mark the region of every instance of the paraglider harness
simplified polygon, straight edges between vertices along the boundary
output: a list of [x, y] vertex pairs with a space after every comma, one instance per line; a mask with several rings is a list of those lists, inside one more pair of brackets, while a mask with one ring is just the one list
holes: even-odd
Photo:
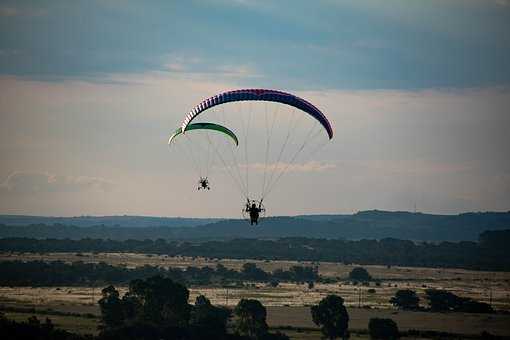
[[258, 222], [260, 215], [265, 213], [265, 209], [262, 203], [262, 198], [260, 201], [252, 200], [250, 201], [247, 197], [247, 201], [243, 213], [249, 213], [250, 223], [250, 225], [254, 225], [252, 224], [258, 225]]
[[198, 190], [202, 190], [200, 189], [206, 190], [204, 189], [210, 190], [209, 182], [207, 177], [200, 177], [200, 180], [198, 181], [199, 187], [198, 185]]

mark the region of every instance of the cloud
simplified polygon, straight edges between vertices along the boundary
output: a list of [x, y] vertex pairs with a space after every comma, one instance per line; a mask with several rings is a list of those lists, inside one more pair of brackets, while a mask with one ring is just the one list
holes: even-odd
[[191, 77], [197, 77], [205, 79], [218, 79], [219, 76], [224, 79], [262, 77], [253, 66], [241, 64], [231, 64], [219, 63], [194, 56], [174, 55], [170, 55], [164, 64], [163, 69], [168, 72], [177, 73]]
[[12, 56], [20, 54], [19, 53], [19, 51], [14, 49], [0, 49], [0, 57]]
[[510, 6], [510, 0], [495, 0], [495, 2], [497, 5], [504, 6]]
[[359, 173], [363, 171], [371, 172], [372, 171], [376, 172], [381, 175], [405, 175], [428, 176], [465, 173], [475, 170], [476, 166], [473, 164], [461, 162], [439, 162], [419, 160], [366, 160], [362, 161], [356, 160], [340, 161], [340, 168], [352, 167], [353, 171]]
[[336, 164], [331, 164], [315, 161], [305, 162], [307, 163], [298, 164], [294, 164], [290, 163], [282, 162], [267, 164], [262, 163], [240, 164], [239, 167], [243, 169], [243, 170], [247, 168], [254, 171], [261, 172], [267, 171], [268, 172], [277, 172], [275, 173], [284, 172], [304, 173], [311, 172], [322, 172], [336, 168]]
[[[213, 79], [223, 75], [228, 79], [260, 86], [300, 89], [413, 89], [422, 88], [510, 85], [510, 70], [506, 62], [510, 54], [510, 42], [502, 32], [508, 31], [509, 13], [502, 8], [508, 1], [494, 0], [494, 6], [486, 6], [484, 1], [471, 5], [472, 1], [452, 1], [442, 7], [430, 2], [393, 1], [391, 6], [372, 1], [267, 2], [244, 0], [185, 1], [178, 5], [173, 2], [145, 3], [131, 2], [120, 7], [105, 1], [90, 7], [89, 1], [75, 1], [71, 7], [64, 2], [38, 2], [39, 9], [29, 9], [16, 4], [0, 7], [0, 16], [9, 17], [0, 31], [0, 50], [19, 50], [17, 54], [0, 54], [0, 74], [24, 76], [34, 79], [58, 79], [73, 77], [85, 80], [108, 77], [112, 74], [137, 73], [166, 71], [191, 77], [207, 74]], [[89, 25], [73, 25], [71, 34], [66, 34], [73, 22], [82, 22], [85, 17]], [[27, 23], [26, 16], [45, 15]], [[115, 24], [104, 18], [115, 12]], [[172, 55], [183, 56], [177, 60], [167, 60]], [[193, 56], [198, 56], [201, 60], [195, 62]]]
[[18, 12], [15, 8], [7, 7], [4, 7], [0, 8], [0, 16], [3, 17], [8, 17], [15, 16], [19, 13]]
[[[224, 171], [211, 172], [212, 190], [207, 194], [194, 190], [197, 178], [190, 160], [184, 152], [168, 149], [165, 142], [168, 132], [178, 124], [194, 103], [221, 91], [236, 87], [232, 83], [189, 78], [168, 72], [115, 75], [111, 83], [90, 83], [73, 80], [47, 83], [11, 77], [0, 77], [1, 124], [0, 130], [0, 204], [3, 213], [70, 215], [89, 214], [132, 214], [202, 216], [239, 216], [239, 196], [234, 180]], [[296, 174], [282, 177], [267, 204], [273, 214], [319, 213], [371, 209], [413, 209], [414, 200], [420, 209], [437, 213], [453, 213], [469, 210], [509, 210], [510, 161], [508, 154], [510, 117], [507, 113], [510, 102], [510, 90], [501, 87], [463, 90], [384, 91], [301, 91], [296, 94], [312, 102], [327, 115], [335, 129], [335, 138], [310, 159], [337, 167], [309, 173], [297, 171], [322, 169], [302, 161], [291, 169]], [[90, 191], [38, 194], [7, 194], [6, 177], [19, 169], [43, 169], [51, 174], [93, 175], [115, 180], [115, 189], [108, 193]], [[262, 149], [258, 148], [245, 164], [264, 163]], [[250, 174], [250, 188], [257, 189], [263, 174], [253, 170]], [[44, 174], [40, 182], [47, 183], [49, 174]], [[258, 141], [250, 144], [257, 148]]]
[[46, 15], [47, 11], [40, 9], [34, 9], [30, 8], [22, 9], [11, 7], [0, 7], [0, 17], [7, 17], [26, 16], [30, 17]]
[[113, 188], [114, 183], [105, 179], [96, 177], [80, 176], [61, 176], [40, 172], [12, 172], [0, 186], [0, 192], [11, 193], [29, 194], [31, 193], [68, 192], [91, 191], [97, 191], [104, 192], [109, 191]]

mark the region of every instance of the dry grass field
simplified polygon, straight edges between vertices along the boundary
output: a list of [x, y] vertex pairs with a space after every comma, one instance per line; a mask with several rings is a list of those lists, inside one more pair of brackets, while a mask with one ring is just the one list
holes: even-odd
[[[426, 331], [444, 332], [467, 335], [478, 335], [483, 331], [489, 331], [493, 334], [510, 337], [510, 315], [490, 315], [455, 313], [435, 313], [400, 311], [373, 309], [348, 308], [350, 320], [349, 327], [355, 334], [354, 338], [367, 338], [361, 333], [366, 332], [369, 319], [375, 317], [392, 319], [398, 324], [400, 331], [406, 331], [412, 329]], [[316, 326], [311, 319], [309, 307], [283, 307], [268, 307], [268, 324], [273, 329], [280, 329], [284, 327], [283, 331], [295, 339], [320, 339], [320, 333]], [[75, 316], [48, 315], [35, 313], [42, 322], [47, 317], [51, 318], [54, 324], [58, 327], [68, 330], [81, 333], [96, 333], [99, 320]], [[64, 306], [55, 304], [48, 305], [38, 305], [39, 308], [51, 308], [56, 311], [67, 312], [100, 314], [97, 306], [84, 306], [68, 304]], [[6, 317], [20, 321], [25, 321], [33, 313], [6, 312]], [[17, 306], [34, 307], [29, 304], [15, 304]]]
[[[474, 271], [455, 269], [443, 269], [371, 266], [364, 266], [373, 277], [381, 281], [380, 285], [361, 286], [352, 284], [347, 280], [348, 274], [355, 265], [346, 265], [334, 263], [317, 263], [321, 276], [341, 278], [341, 282], [333, 284], [317, 284], [311, 290], [305, 285], [282, 283], [277, 287], [248, 283], [244, 288], [200, 287], [190, 287], [190, 303], [200, 294], [205, 294], [214, 304], [233, 306], [242, 298], [252, 298], [260, 300], [268, 309], [268, 323], [274, 329], [281, 327], [295, 327], [283, 331], [294, 339], [320, 339], [320, 333], [311, 320], [309, 306], [316, 303], [329, 294], [337, 294], [345, 299], [350, 315], [350, 329], [366, 332], [369, 319], [373, 317], [393, 318], [402, 331], [413, 329], [445, 332], [469, 335], [476, 335], [486, 330], [493, 334], [510, 336], [510, 315], [502, 314], [485, 315], [477, 314], [412, 312], [395, 310], [388, 302], [397, 290], [408, 288], [417, 291], [423, 302], [424, 290], [428, 288], [447, 289], [461, 296], [470, 297], [480, 301], [491, 302], [496, 309], [510, 311], [510, 273]], [[133, 268], [149, 264], [165, 267], [184, 268], [188, 266], [215, 266], [220, 263], [229, 268], [239, 270], [245, 262], [253, 262], [266, 271], [273, 271], [278, 268], [286, 269], [294, 265], [313, 265], [308, 262], [282, 261], [266, 261], [172, 257], [154, 255], [114, 253], [86, 254], [63, 253], [41, 254], [5, 254], [0, 254], [0, 261], [11, 260], [23, 260], [104, 262]], [[102, 287], [0, 287], [0, 305], [15, 307], [34, 307], [38, 309], [51, 309], [64, 312], [99, 314], [97, 301], [100, 297]], [[98, 320], [71, 316], [54, 316], [49, 316], [59, 327], [83, 333], [95, 332]], [[30, 314], [7, 312], [8, 317], [24, 321]], [[351, 339], [368, 339], [367, 334], [354, 333]], [[122, 295], [127, 287], [118, 287]], [[489, 294], [492, 290], [492, 302]], [[41, 315], [41, 320], [47, 316]], [[369, 293], [373, 288], [375, 292]]]
[[[459, 313], [435, 313], [403, 311], [397, 311], [386, 309], [378, 309], [348, 308], [349, 318], [350, 316], [349, 328], [356, 330], [366, 330], [370, 319], [375, 317], [382, 318], [392, 318], [398, 325], [400, 330], [405, 331], [413, 329], [418, 330], [426, 330], [446, 332], [461, 334], [479, 334], [485, 330], [498, 335], [510, 336], [510, 315], [490, 315]], [[316, 327], [311, 318], [309, 307], [268, 307], [268, 322], [271, 327], [277, 327], [283, 325], [297, 327], [312, 328]]]
[[[206, 295], [215, 303], [233, 305], [242, 297], [250, 297], [259, 299], [267, 306], [299, 306], [314, 304], [328, 294], [334, 293], [341, 295], [349, 306], [359, 306], [360, 289], [362, 305], [377, 308], [390, 308], [388, 301], [398, 289], [414, 289], [423, 300], [425, 289], [430, 288], [446, 289], [460, 296], [470, 297], [479, 301], [490, 303], [497, 309], [510, 311], [510, 272], [500, 272], [477, 271], [447, 268], [430, 268], [408, 267], [364, 266], [373, 277], [382, 281], [381, 286], [375, 286], [372, 282], [371, 287], [351, 285], [347, 280], [348, 274], [356, 265], [346, 265], [337, 263], [322, 262], [318, 264], [320, 276], [339, 278], [344, 282], [335, 284], [318, 284], [310, 291], [305, 285], [289, 284], [282, 284], [275, 289], [258, 284], [254, 287], [238, 289], [210, 288], [196, 287], [191, 289], [193, 296], [199, 293]], [[245, 262], [252, 262], [265, 271], [271, 272], [278, 268], [287, 269], [294, 265], [313, 265], [309, 262], [285, 261], [267, 261], [178, 257], [170, 257], [163, 255], [124, 253], [102, 253], [96, 254], [54, 253], [44, 254], [22, 253], [0, 253], [0, 261], [10, 260], [77, 261], [92, 262], [96, 263], [100, 262], [132, 268], [145, 265], [179, 268], [208, 266], [213, 267], [220, 263], [229, 268], [239, 270]], [[52, 289], [39, 293], [31, 293], [31, 291], [0, 288], [0, 296], [31, 301], [35, 299], [52, 300], [92, 301], [92, 288], [73, 288]], [[376, 289], [375, 293], [368, 293], [368, 289]], [[64, 293], [70, 291], [75, 293]]]
[[76, 333], [83, 334], [95, 334], [98, 332], [97, 328], [99, 320], [95, 319], [81, 317], [75, 316], [67, 316], [53, 315], [26, 313], [12, 312], [8, 312], [4, 314], [8, 318], [20, 322], [26, 322], [28, 317], [34, 315], [42, 322], [47, 318], [51, 319], [52, 322], [56, 328], [60, 328], [66, 330]]

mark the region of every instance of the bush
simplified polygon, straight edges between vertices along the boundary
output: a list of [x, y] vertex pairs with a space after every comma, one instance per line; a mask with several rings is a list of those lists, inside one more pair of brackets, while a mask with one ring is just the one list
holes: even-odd
[[492, 313], [493, 311], [492, 307], [488, 304], [476, 301], [472, 299], [458, 296], [446, 290], [428, 289], [426, 291], [427, 300], [429, 300], [430, 310], [439, 312], [452, 311], [471, 313]]
[[352, 280], [364, 282], [371, 281], [372, 279], [371, 275], [368, 272], [365, 268], [361, 267], [356, 267], [350, 272], [349, 277]]
[[398, 328], [396, 323], [391, 319], [375, 318], [371, 318], [368, 325], [370, 337], [373, 339], [398, 339], [400, 336]]
[[408, 289], [404, 290], [398, 290], [395, 294], [395, 296], [391, 298], [389, 302], [393, 304], [395, 307], [406, 310], [415, 310], [419, 308], [419, 298], [416, 294], [416, 292]]

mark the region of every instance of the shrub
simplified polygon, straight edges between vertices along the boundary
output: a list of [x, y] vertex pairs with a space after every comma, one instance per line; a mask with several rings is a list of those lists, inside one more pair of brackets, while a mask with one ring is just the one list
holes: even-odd
[[349, 278], [352, 280], [364, 282], [371, 281], [372, 279], [371, 275], [368, 272], [365, 268], [361, 267], [357, 267], [353, 268], [349, 275]]
[[398, 290], [395, 294], [395, 296], [391, 298], [389, 302], [393, 304], [395, 307], [406, 310], [414, 310], [419, 308], [419, 299], [415, 291], [410, 290], [406, 289], [404, 290]]
[[370, 337], [373, 339], [397, 339], [400, 337], [398, 328], [396, 323], [391, 319], [375, 318], [371, 318], [368, 325]]

